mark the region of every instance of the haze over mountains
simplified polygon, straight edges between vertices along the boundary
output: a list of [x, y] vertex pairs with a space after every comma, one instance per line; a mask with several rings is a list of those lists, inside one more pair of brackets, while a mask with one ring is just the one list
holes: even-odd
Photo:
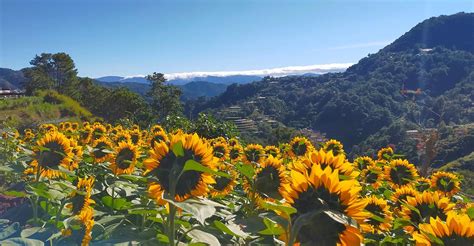
[[[229, 85], [234, 83], [243, 84], [257, 81], [266, 76], [279, 77], [295, 75], [304, 75], [309, 76], [318, 75], [330, 72], [341, 72], [348, 68], [353, 63], [336, 63], [332, 64], [325, 64], [302, 66], [294, 66], [275, 68], [253, 70], [233, 71], [203, 72], [189, 72], [165, 74], [165, 76], [170, 84], [181, 85], [196, 81], [206, 81], [212, 83]], [[146, 79], [144, 75], [138, 75], [136, 76], [129, 76], [125, 77], [117, 76], [107, 76], [96, 78], [96, 80], [103, 82], [115, 82], [126, 83], [130, 82], [139, 83], [149, 83]]]

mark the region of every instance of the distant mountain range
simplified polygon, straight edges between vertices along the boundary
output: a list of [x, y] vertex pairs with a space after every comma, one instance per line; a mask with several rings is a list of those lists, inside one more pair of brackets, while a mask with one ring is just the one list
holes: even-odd
[[[182, 99], [184, 100], [195, 99], [201, 97], [212, 97], [217, 96], [224, 92], [228, 85], [215, 83], [204, 81], [195, 81], [180, 85], [175, 85], [182, 90]], [[145, 97], [151, 85], [147, 84], [138, 82], [102, 82], [98, 81], [101, 85], [110, 88], [125, 87]]]
[[[204, 76], [181, 78], [177, 78], [166, 81], [170, 84], [177, 85], [184, 85], [191, 82], [202, 81], [208, 82], [216, 84], [222, 84], [229, 85], [235, 83], [239, 84], [243, 84], [261, 80], [262, 78], [261, 76], [245, 75], [233, 75], [229, 76]], [[122, 77], [120, 76], [106, 76], [104, 77], [95, 78], [97, 81], [111, 83], [109, 82], [131, 83], [129, 82], [138, 83], [149, 84], [149, 82], [145, 76]]]

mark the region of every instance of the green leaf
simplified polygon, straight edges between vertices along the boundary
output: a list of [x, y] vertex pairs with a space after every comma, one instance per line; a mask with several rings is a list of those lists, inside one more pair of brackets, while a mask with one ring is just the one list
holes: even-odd
[[184, 156], [184, 153], [183, 144], [180, 140], [179, 142], [175, 143], [171, 148], [175, 156], [180, 157]]
[[34, 239], [22, 238], [18, 237], [16, 238], [11, 238], [7, 240], [1, 241], [0, 240], [0, 245], [5, 246], [20, 246], [18, 245], [25, 246], [43, 246], [44, 244], [42, 241]]
[[474, 218], [474, 207], [469, 207], [471, 208], [467, 209], [466, 213], [467, 213], [471, 220], [473, 220]]
[[112, 197], [110, 196], [103, 196], [101, 200], [106, 206], [116, 210], [123, 210], [127, 209], [131, 206], [131, 202], [128, 202], [127, 199], [123, 198], [118, 198], [112, 199]]
[[277, 223], [267, 218], [264, 218], [263, 221], [266, 227], [267, 228], [263, 230], [258, 232], [259, 234], [264, 235], [279, 235], [285, 232]]
[[123, 174], [118, 176], [121, 178], [123, 178], [129, 180], [133, 182], [139, 182], [146, 183], [147, 181], [147, 179], [146, 178], [141, 176], [135, 175], [134, 175]]
[[[7, 238], [11, 236], [16, 233], [16, 232], [20, 230], [20, 224], [17, 222], [15, 222], [0, 231], [0, 240], [6, 239]], [[4, 245], [2, 244], [0, 244], [0, 245]]]
[[0, 166], [0, 172], [11, 172], [15, 170], [7, 166]]
[[219, 246], [221, 245], [218, 240], [215, 236], [209, 233], [199, 230], [195, 230], [197, 229], [190, 231], [188, 234], [188, 236], [192, 238], [191, 243], [198, 243], [196, 242], [205, 243], [211, 246]]
[[297, 210], [296, 209], [292, 207], [279, 204], [278, 204], [271, 202], [265, 201], [267, 202], [262, 203], [262, 207], [269, 210], [273, 210], [285, 213], [285, 214], [290, 215], [297, 212]]
[[157, 234], [157, 240], [163, 243], [169, 244], [169, 239], [167, 235], [161, 234]]
[[204, 225], [206, 219], [212, 216], [213, 216], [216, 211], [216, 209], [214, 206], [207, 204], [195, 199], [189, 199], [183, 202], [177, 202], [170, 199], [163, 198], [167, 201], [171, 203], [185, 211], [189, 213], [193, 218], [197, 219], [200, 223]]
[[241, 174], [250, 179], [253, 179], [253, 177], [255, 174], [255, 170], [252, 165], [244, 164], [239, 164], [235, 166], [236, 168]]
[[25, 192], [21, 191], [17, 191], [11, 190], [13, 191], [4, 191], [3, 194], [7, 196], [16, 197], [25, 197], [28, 195]]
[[199, 163], [194, 160], [190, 159], [191, 160], [187, 160], [183, 168], [183, 171], [190, 171], [190, 170], [202, 172], [216, 175], [228, 178], [231, 178], [231, 175], [228, 174], [223, 172], [219, 172], [206, 167]]
[[351, 220], [350, 217], [349, 217], [344, 214], [337, 211], [329, 210], [324, 210], [323, 212], [336, 221], [340, 223], [345, 225], [349, 225], [351, 224]]
[[107, 215], [109, 216], [105, 216], [96, 222], [97, 223], [104, 225], [106, 225], [116, 221], [119, 220], [123, 219], [123, 216], [121, 215]]
[[430, 233], [426, 232], [425, 231], [426, 236], [427, 234], [430, 239], [430, 242], [433, 242], [437, 244], [435, 245], [445, 245], [443, 241], [434, 235]]
[[400, 218], [398, 218], [394, 220], [393, 227], [394, 230], [401, 228], [405, 226], [411, 225], [411, 222], [408, 220]]
[[214, 222], [214, 226], [218, 229], [225, 233], [239, 238], [240, 236], [235, 233], [230, 229], [223, 223], [217, 220], [215, 221]]

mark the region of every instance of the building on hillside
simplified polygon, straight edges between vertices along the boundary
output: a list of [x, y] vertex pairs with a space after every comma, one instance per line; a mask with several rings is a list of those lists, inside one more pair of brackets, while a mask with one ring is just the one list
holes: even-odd
[[25, 91], [19, 90], [8, 89], [0, 88], [0, 99], [9, 98], [16, 98], [21, 97], [25, 95]]

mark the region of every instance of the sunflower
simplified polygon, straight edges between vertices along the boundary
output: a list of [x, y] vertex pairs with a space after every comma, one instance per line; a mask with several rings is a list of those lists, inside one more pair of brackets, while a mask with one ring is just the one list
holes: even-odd
[[132, 131], [135, 130], [140, 130], [140, 127], [136, 124], [134, 124], [131, 129]]
[[416, 245], [425, 246], [429, 246], [433, 244], [437, 245], [437, 243], [434, 239], [436, 238], [441, 241], [445, 245], [470, 246], [474, 245], [474, 222], [467, 214], [458, 214], [451, 212], [447, 215], [446, 222], [439, 218], [430, 218], [429, 223], [424, 223], [419, 225], [420, 231], [413, 234], [413, 238], [416, 242]]
[[85, 127], [79, 131], [79, 141], [83, 144], [89, 144], [91, 142], [92, 136], [92, 128], [88, 126]]
[[228, 145], [231, 146], [235, 146], [240, 144], [238, 139], [236, 138], [230, 138], [228, 142]]
[[423, 177], [419, 177], [416, 181], [415, 185], [416, 189], [420, 192], [422, 192], [426, 190], [430, 189], [431, 185], [431, 180], [427, 178]]
[[225, 160], [229, 158], [229, 150], [227, 146], [226, 142], [217, 142], [213, 144], [213, 155], [220, 160]]
[[215, 178], [215, 182], [212, 186], [210, 193], [212, 197], [221, 197], [225, 196], [231, 192], [237, 183], [236, 180], [237, 176], [237, 172], [235, 172], [229, 165], [225, 165], [221, 164], [223, 165], [219, 165], [218, 170], [222, 172], [224, 172], [230, 175], [230, 178], [221, 176], [216, 176]]
[[369, 184], [370, 185], [374, 188], [376, 189], [380, 187], [384, 177], [382, 168], [374, 164], [372, 164], [366, 168], [361, 172], [360, 179], [361, 183]]
[[[194, 196], [201, 196], [206, 195], [209, 191], [208, 185], [216, 182], [211, 174], [193, 170], [182, 171], [187, 161], [195, 161], [208, 168], [216, 169], [216, 159], [213, 155], [211, 146], [201, 139], [195, 134], [189, 134], [179, 133], [171, 135], [169, 143], [161, 142], [156, 145], [149, 153], [150, 158], [144, 161], [146, 172], [143, 174], [150, 178], [148, 189], [149, 196], [153, 198], [160, 204], [166, 203], [162, 199], [163, 192], [172, 196], [174, 191], [174, 199], [177, 201], [182, 201]], [[175, 149], [180, 149], [182, 146], [182, 152]], [[173, 191], [173, 184], [175, 186]]]
[[407, 202], [407, 198], [410, 197], [414, 197], [419, 193], [413, 187], [405, 186], [407, 187], [398, 188], [394, 191], [391, 197], [391, 200], [394, 205], [395, 211], [399, 212], [402, 207], [403, 204]]
[[141, 131], [138, 129], [134, 130], [133, 130], [129, 132], [130, 138], [130, 139], [132, 143], [133, 144], [138, 146], [141, 145], [142, 137]]
[[110, 124], [108, 123], [104, 125], [107, 131], [107, 132], [111, 132], [109, 131], [114, 127]]
[[157, 143], [164, 142], [168, 142], [169, 140], [168, 136], [167, 135], [164, 131], [157, 131], [155, 132], [151, 132], [150, 137], [149, 135], [148, 143], [152, 150], [154, 148]]
[[121, 126], [119, 125], [117, 126], [116, 126], [110, 129], [109, 131], [109, 135], [112, 137], [116, 136], [118, 134], [123, 130]]
[[355, 170], [351, 163], [347, 161], [344, 155], [340, 155], [334, 156], [332, 152], [327, 152], [322, 149], [311, 152], [307, 154], [307, 156], [301, 159], [301, 162], [294, 162], [295, 165], [292, 167], [303, 173], [309, 175], [311, 170], [314, 165], [320, 165], [322, 170], [329, 166], [333, 169], [337, 169], [340, 174], [352, 177], [357, 177], [359, 174], [359, 172]]
[[73, 131], [77, 131], [79, 128], [79, 123], [75, 122], [72, 122], [71, 124], [71, 128]]
[[117, 133], [117, 134], [112, 137], [114, 138], [112, 138], [115, 143], [126, 142], [131, 142], [131, 137], [127, 130], [123, 130]]
[[129, 142], [120, 142], [115, 149], [115, 153], [112, 158], [110, 167], [113, 172], [117, 175], [124, 174], [130, 174], [133, 172], [139, 153], [138, 147], [134, 145]]
[[363, 170], [369, 167], [371, 167], [375, 165], [375, 163], [373, 159], [367, 156], [361, 156], [363, 157], [358, 157], [353, 161], [355, 165], [356, 165], [358, 169], [362, 171]]
[[264, 156], [264, 150], [262, 146], [258, 144], [250, 144], [246, 146], [244, 150], [243, 161], [248, 164], [253, 163], [258, 163]]
[[41, 132], [45, 133], [55, 131], [57, 131], [57, 127], [55, 125], [51, 124], [42, 124], [40, 127]]
[[220, 142], [227, 143], [226, 139], [224, 137], [220, 136], [219, 137], [211, 139], [210, 142], [212, 144], [218, 143]]
[[71, 166], [74, 169], [79, 167], [79, 162], [81, 161], [83, 154], [83, 147], [77, 143], [78, 142], [74, 140], [70, 140], [70, 146], [72, 150], [73, 156], [73, 157], [71, 161]]
[[161, 132], [165, 133], [164, 129], [159, 125], [154, 125], [150, 128], [150, 132], [153, 134], [160, 132]]
[[[296, 213], [291, 215], [291, 220], [294, 221], [300, 216], [321, 209], [328, 209], [342, 214], [349, 219], [355, 220], [359, 225], [364, 226], [364, 221], [371, 215], [363, 210], [368, 202], [358, 197], [361, 190], [359, 183], [355, 179], [345, 180], [339, 180], [339, 170], [333, 170], [328, 165], [323, 171], [320, 165], [314, 165], [311, 170], [311, 174], [306, 176], [295, 170], [291, 170], [291, 177], [292, 183], [283, 195], [286, 201], [292, 206], [297, 209]], [[314, 215], [309, 224], [302, 226], [296, 238], [301, 244], [312, 245], [360, 245], [362, 242], [362, 235], [358, 229], [348, 224], [344, 225], [335, 220], [325, 212]]]
[[281, 199], [282, 195], [286, 190], [289, 183], [286, 175], [286, 171], [280, 159], [270, 156], [262, 162], [256, 170], [255, 175], [252, 181], [254, 185], [253, 190], [249, 182], [244, 183], [244, 188], [250, 195], [255, 197], [258, 202], [265, 201], [272, 201]]
[[92, 129], [91, 136], [92, 141], [96, 140], [104, 136], [106, 136], [107, 131], [106, 127], [99, 123], [96, 123], [92, 126], [91, 131]]
[[391, 147], [388, 147], [380, 149], [377, 153], [378, 160], [382, 160], [389, 161], [394, 153], [393, 149]]
[[[35, 134], [29, 129], [28, 129], [26, 130], [25, 131], [23, 141], [25, 142], [29, 142], [33, 140], [35, 138]], [[28, 130], [30, 131], [27, 131]]]
[[414, 181], [416, 181], [418, 174], [416, 169], [414, 165], [410, 163], [406, 160], [398, 159], [390, 161], [389, 165], [385, 167], [385, 178], [393, 188], [397, 188], [407, 186], [412, 186]]
[[[439, 192], [434, 192], [425, 191], [425, 192], [416, 194], [415, 197], [407, 197], [407, 203], [402, 206], [402, 216], [415, 224], [423, 223], [427, 223], [431, 217], [435, 218], [438, 217], [444, 220], [448, 212], [452, 210], [455, 205], [450, 202], [449, 198], [445, 197]], [[414, 230], [414, 226], [406, 226], [405, 229], [410, 232]], [[411, 209], [417, 209], [414, 211]]]
[[280, 149], [280, 153], [284, 158], [288, 158], [292, 156], [290, 156], [290, 151], [291, 147], [289, 143], [282, 143], [284, 144], [280, 144], [279, 149]]
[[290, 143], [289, 154], [293, 158], [297, 157], [301, 157], [305, 155], [309, 152], [313, 150], [314, 150], [314, 148], [311, 142], [305, 137], [294, 137]]
[[73, 153], [70, 144], [70, 140], [65, 137], [62, 133], [57, 132], [53, 132], [45, 135], [44, 137], [37, 141], [37, 145], [34, 149], [34, 159], [31, 164], [34, 174], [39, 170], [41, 177], [54, 178], [61, 176], [63, 174], [57, 169], [61, 166], [69, 170], [73, 170], [75, 167], [70, 165], [73, 157]]
[[243, 150], [242, 146], [238, 145], [234, 145], [229, 148], [229, 158], [233, 161], [239, 161], [243, 154]]
[[90, 122], [86, 121], [84, 121], [83, 123], [82, 121], [82, 126], [83, 128], [88, 127], [90, 127]]
[[434, 189], [444, 193], [447, 195], [453, 195], [457, 193], [460, 189], [460, 185], [459, 178], [453, 173], [441, 171], [438, 171], [431, 176], [431, 187]]
[[113, 144], [111, 141], [104, 137], [101, 138], [96, 140], [92, 143], [93, 150], [91, 154], [94, 158], [94, 162], [99, 163], [100, 163], [104, 162], [113, 158], [113, 152], [111, 152], [113, 148]]
[[280, 149], [278, 147], [271, 145], [267, 146], [266, 146], [264, 150], [265, 150], [265, 154], [268, 156], [272, 156], [276, 158], [279, 158], [280, 156]]
[[371, 213], [372, 217], [368, 220], [366, 225], [362, 228], [365, 232], [369, 232], [374, 234], [378, 234], [389, 231], [391, 228], [391, 224], [393, 220], [392, 213], [388, 204], [386, 200], [377, 197], [373, 195], [364, 199], [367, 201], [367, 207], [366, 205], [365, 210]]
[[78, 216], [78, 219], [82, 222], [83, 226], [83, 238], [81, 242], [81, 246], [85, 246], [89, 245], [90, 241], [92, 240], [92, 236], [91, 235], [94, 224], [93, 215], [94, 210], [90, 207], [86, 207]]
[[343, 146], [342, 143], [336, 140], [332, 139], [330, 139], [330, 140], [324, 143], [323, 148], [326, 152], [332, 152], [334, 156], [336, 156], [340, 154], [344, 154]]
[[94, 200], [91, 199], [91, 194], [94, 181], [94, 177], [90, 177], [88, 178], [79, 178], [77, 185], [77, 191], [74, 191], [71, 195], [71, 202], [68, 206], [71, 210], [73, 214], [78, 215], [82, 213], [87, 209], [89, 208], [91, 204], [95, 204]]

